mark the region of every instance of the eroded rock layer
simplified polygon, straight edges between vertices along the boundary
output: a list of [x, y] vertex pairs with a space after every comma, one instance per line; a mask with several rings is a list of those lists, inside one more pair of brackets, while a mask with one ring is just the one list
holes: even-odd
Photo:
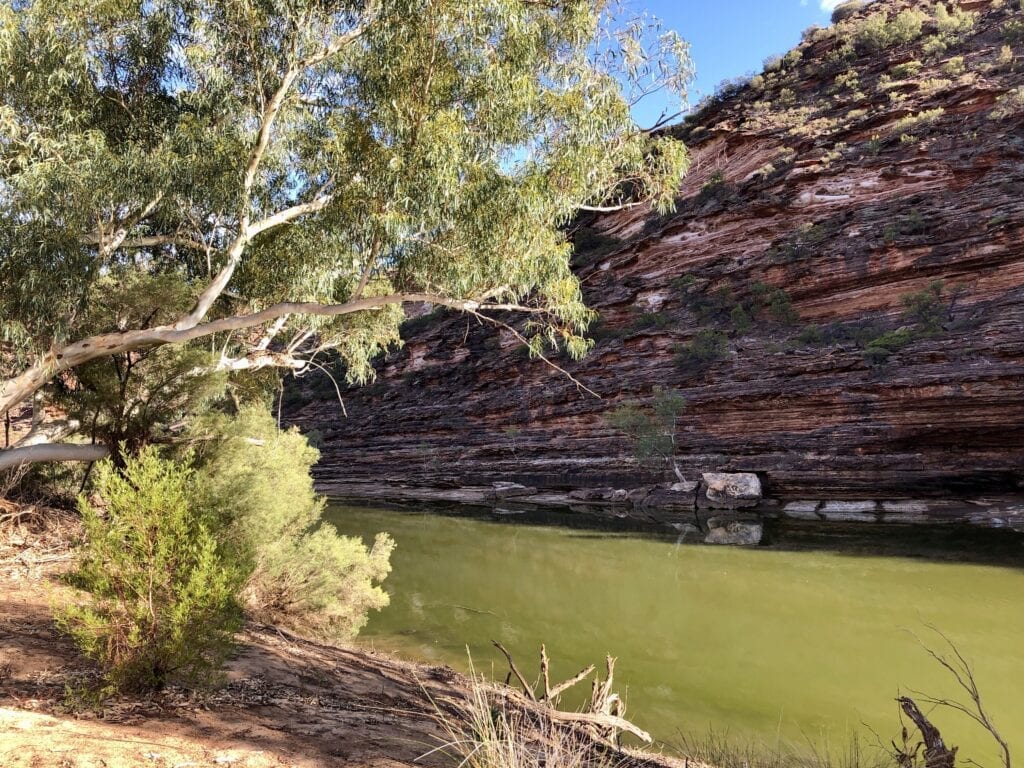
[[[963, 2], [959, 7], [881, 0], [838, 27], [806, 33], [803, 44], [757, 77], [708, 104], [678, 132], [692, 150], [692, 166], [671, 216], [637, 208], [578, 222], [575, 264], [589, 304], [600, 313], [594, 351], [582, 362], [558, 361], [603, 399], [582, 392], [566, 377], [527, 357], [517, 339], [459, 315], [432, 313], [406, 323], [406, 346], [381, 362], [376, 384], [343, 392], [348, 418], [342, 418], [332, 384], [309, 377], [289, 395], [288, 419], [318, 433], [323, 457], [317, 471], [322, 485], [388, 479], [414, 484], [462, 484], [512, 478], [535, 486], [634, 485], [654, 471], [638, 469], [627, 440], [607, 425], [604, 415], [624, 401], [648, 399], [656, 386], [681, 390], [688, 404], [680, 419], [680, 464], [684, 471], [757, 471], [771, 496], [869, 497], [1019, 491], [1024, 463], [1024, 16], [1017, 3]], [[921, 27], [880, 43], [871, 36], [869, 13], [887, 13], [890, 32], [909, 8], [929, 14]]]

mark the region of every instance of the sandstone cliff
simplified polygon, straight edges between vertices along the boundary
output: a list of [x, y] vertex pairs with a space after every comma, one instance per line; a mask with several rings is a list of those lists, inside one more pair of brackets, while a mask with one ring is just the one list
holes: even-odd
[[307, 377], [289, 394], [286, 418], [320, 435], [319, 481], [327, 485], [372, 478], [430, 485], [516, 479], [548, 487], [624, 483], [641, 475], [626, 440], [608, 426], [603, 415], [626, 400], [647, 398], [656, 386], [681, 390], [689, 403], [680, 420], [682, 470], [759, 472], [769, 494], [868, 497], [1018, 491], [1024, 471], [1024, 16], [1017, 1], [943, 3], [880, 0], [840, 24], [806, 33], [802, 44], [751, 80], [731, 85], [677, 130], [692, 151], [692, 169], [680, 191], [676, 213], [663, 217], [639, 208], [580, 221], [575, 228], [576, 267], [590, 305], [600, 313], [594, 351], [581, 363], [560, 362], [603, 399], [588, 395], [540, 362], [528, 360], [516, 339], [455, 314], [430, 313], [406, 323], [406, 346], [380, 362], [376, 384], [343, 392], [348, 418], [342, 418], [332, 384]]

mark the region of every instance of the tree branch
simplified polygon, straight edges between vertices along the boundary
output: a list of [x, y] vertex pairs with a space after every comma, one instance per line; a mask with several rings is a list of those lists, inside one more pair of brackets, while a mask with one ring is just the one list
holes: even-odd
[[[488, 311], [512, 311], [524, 313], [540, 313], [541, 309], [514, 304], [499, 304], [462, 299], [454, 299], [437, 294], [423, 293], [402, 293], [383, 296], [361, 298], [340, 304], [325, 304], [313, 302], [282, 302], [256, 312], [228, 316], [205, 323], [185, 323], [198, 309], [175, 324], [92, 336], [50, 351], [42, 359], [19, 375], [0, 383], [0, 415], [33, 394], [59, 373], [98, 358], [142, 348], [186, 342], [214, 334], [255, 327], [289, 314], [334, 317], [406, 303], [430, 303], [473, 314], [478, 317], [510, 327], [480, 313]], [[555, 369], [563, 370], [548, 361]]]
[[84, 444], [53, 444], [46, 443], [26, 447], [5, 449], [0, 452], [0, 471], [6, 470], [29, 464], [41, 462], [91, 462], [100, 460], [107, 457], [110, 452], [107, 446], [99, 444], [94, 445]]
[[328, 194], [320, 196], [309, 202], [292, 206], [249, 226], [247, 230], [247, 239], [249, 240], [266, 231], [290, 222], [304, 215], [322, 210], [333, 200], [333, 195]]

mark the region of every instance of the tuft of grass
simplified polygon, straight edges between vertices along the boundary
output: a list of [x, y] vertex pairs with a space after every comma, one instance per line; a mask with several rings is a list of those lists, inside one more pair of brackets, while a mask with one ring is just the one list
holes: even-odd
[[829, 744], [817, 745], [809, 742], [806, 746], [793, 746], [780, 742], [773, 745], [750, 741], [740, 742], [730, 736], [728, 732], [709, 730], [705, 735], [696, 738], [684, 736], [679, 751], [683, 753], [689, 762], [700, 763], [718, 768], [895, 768], [892, 758], [881, 749], [867, 749], [859, 738], [852, 736], [844, 747], [836, 748]]

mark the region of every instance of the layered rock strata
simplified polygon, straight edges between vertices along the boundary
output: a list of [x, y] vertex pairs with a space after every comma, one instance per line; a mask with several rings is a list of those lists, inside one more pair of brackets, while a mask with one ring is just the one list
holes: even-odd
[[[341, 417], [332, 385], [308, 378], [288, 395], [287, 419], [316, 434], [322, 453], [317, 478], [325, 489], [350, 489], [366, 483], [458, 487], [513, 481], [544, 490], [607, 486], [627, 489], [662, 480], [660, 472], [638, 466], [628, 441], [605, 421], [609, 411], [627, 401], [647, 401], [657, 386], [681, 391], [688, 403], [679, 421], [679, 464], [688, 479], [705, 472], [755, 472], [768, 496], [803, 505], [783, 509], [825, 520], [838, 515], [889, 516], [879, 500], [1020, 492], [1024, 455], [1024, 16], [1016, 3], [969, 2], [953, 5], [880, 0], [839, 27], [806, 33], [804, 43], [752, 81], [732, 87], [677, 130], [692, 152], [692, 166], [671, 216], [636, 208], [577, 222], [575, 266], [589, 303], [599, 314], [593, 352], [581, 362], [559, 361], [602, 399], [581, 392], [570, 380], [527, 356], [516, 339], [463, 316], [429, 311], [405, 325], [405, 346], [379, 362], [377, 383], [343, 393], [348, 417]], [[928, 14], [921, 28], [881, 47], [869, 37], [869, 14], [887, 13], [889, 30], [908, 9]], [[834, 509], [806, 499], [871, 500], [871, 509]]]

